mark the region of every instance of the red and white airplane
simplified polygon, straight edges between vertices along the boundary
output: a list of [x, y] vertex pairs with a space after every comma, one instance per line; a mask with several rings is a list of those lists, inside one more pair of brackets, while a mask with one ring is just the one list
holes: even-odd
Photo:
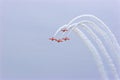
[[48, 39], [52, 41], [57, 40], [57, 39], [53, 37]]
[[71, 40], [67, 37], [61, 39], [65, 40], [63, 41], [69, 40]]
[[55, 41], [59, 42], [57, 43], [62, 42], [64, 41], [61, 39], [59, 39]]
[[62, 31], [63, 32], [69, 31], [65, 28], [60, 30]]

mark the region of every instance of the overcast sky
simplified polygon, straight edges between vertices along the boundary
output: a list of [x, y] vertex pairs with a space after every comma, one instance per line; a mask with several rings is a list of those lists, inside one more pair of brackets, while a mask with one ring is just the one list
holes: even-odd
[[65, 24], [75, 17], [84, 14], [92, 14], [98, 17], [104, 21], [110, 28], [117, 38], [120, 44], [120, 22], [120, 13], [119, 6], [120, 8], [119, 0], [3, 0], [3, 3], [1, 7], [1, 21], [2, 25], [1, 30], [4, 30], [1, 36], [1, 41], [0, 41], [3, 45], [0, 47], [2, 50], [2, 58], [1, 62], [2, 72], [2, 80], [56, 80], [101, 80], [101, 76], [100, 75], [95, 61], [93, 57], [88, 49], [80, 39], [73, 33], [70, 36], [71, 40], [67, 42], [59, 44], [55, 43], [49, 41], [48, 38], [52, 36], [55, 31], [61, 26]]

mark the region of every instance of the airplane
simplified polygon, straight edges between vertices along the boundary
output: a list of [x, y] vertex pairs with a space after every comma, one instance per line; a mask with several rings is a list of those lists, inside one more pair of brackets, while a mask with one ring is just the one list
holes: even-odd
[[62, 31], [63, 32], [69, 31], [65, 28], [60, 30]]
[[71, 40], [67, 37], [63, 38], [62, 39], [66, 41], [67, 40]]
[[48, 39], [52, 41], [57, 40], [57, 39], [53, 37]]
[[59, 39], [55, 41], [59, 42], [57, 43], [62, 42], [64, 41], [61, 39]]

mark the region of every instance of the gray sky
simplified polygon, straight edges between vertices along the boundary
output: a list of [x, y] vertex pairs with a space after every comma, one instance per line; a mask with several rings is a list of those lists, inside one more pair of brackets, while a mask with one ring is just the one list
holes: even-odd
[[83, 80], [87, 80], [89, 77], [89, 80], [97, 80], [101, 79], [95, 62], [90, 52], [81, 40], [73, 33], [70, 36], [71, 40], [65, 43], [58, 44], [49, 41], [48, 38], [52, 36], [57, 29], [58, 28], [63, 25], [70, 21], [73, 18], [79, 15], [86, 14], [92, 14], [98, 17], [104, 21], [110, 28], [117, 38], [119, 43], [120, 43], [120, 27], [119, 29], [120, 22], [119, 24], [120, 20], [119, 0], [4, 0], [0, 11], [2, 11], [1, 16], [2, 14], [1, 19], [2, 25], [1, 30], [4, 29], [3, 34], [4, 35], [0, 35], [2, 37], [0, 42], [4, 45], [0, 47], [2, 51], [2, 58], [1, 62], [2, 70], [2, 79], [5, 80], [22, 80], [26, 79], [31, 80], [78, 80], [82, 79]]

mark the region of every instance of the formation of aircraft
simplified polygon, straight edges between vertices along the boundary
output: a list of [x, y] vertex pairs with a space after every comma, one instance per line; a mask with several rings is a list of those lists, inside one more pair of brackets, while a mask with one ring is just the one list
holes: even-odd
[[[52, 37], [50, 38], [49, 39], [49, 40], [58, 42], [59, 43], [67, 40], [71, 40], [67, 37], [61, 39], [57, 39], [53, 37]], [[65, 28], [60, 30], [62, 31], [63, 32], [69, 31]]]

